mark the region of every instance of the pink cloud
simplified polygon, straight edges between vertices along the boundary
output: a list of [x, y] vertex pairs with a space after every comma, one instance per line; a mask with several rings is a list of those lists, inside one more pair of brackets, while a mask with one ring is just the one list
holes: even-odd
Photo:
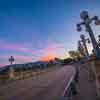
[[[38, 60], [35, 58], [35, 60], [33, 56], [28, 56], [20, 55], [12, 54], [13, 57], [14, 55], [15, 62], [13, 62], [17, 64], [18, 63], [25, 63], [34, 61]], [[1, 59], [5, 59], [1, 62], [0, 60], [0, 67], [10, 64], [10, 62], [8, 60], [11, 55], [9, 54], [10, 55], [6, 55], [0, 56]]]
[[42, 50], [44, 53], [40, 58], [40, 60], [47, 61], [55, 58], [56, 55], [54, 53], [55, 49], [60, 45], [54, 42], [49, 42], [47, 46]]
[[60, 44], [56, 42], [49, 42], [47, 46], [40, 51], [44, 53], [43, 54], [40, 58], [40, 60], [47, 60], [54, 59], [56, 57], [62, 57], [65, 56], [63, 57], [68, 56], [66, 54], [67, 52], [64, 47], [65, 46], [63, 46]]
[[29, 56], [20, 56], [16, 55], [15, 58], [15, 59], [19, 60], [28, 61], [33, 61], [35, 59], [33, 57]]
[[9, 62], [5, 61], [1, 61], [3, 62], [0, 62], [0, 67], [2, 67], [6, 65], [9, 65]]
[[39, 50], [41, 52], [45, 52], [45, 53], [49, 51], [53, 52], [53, 50], [54, 52], [57, 47], [58, 49], [59, 44], [55, 42], [48, 42], [48, 43], [44, 48]]
[[22, 52], [31, 53], [33, 54], [34, 53], [33, 50], [27, 47], [24, 47], [23, 44], [11, 43], [3, 41], [0, 41], [0, 48], [7, 49], [15, 50], [18, 51]]
[[[12, 55], [15, 59], [15, 60], [19, 60], [28, 61], [34, 60], [33, 57], [34, 56], [26, 56], [13, 54]], [[0, 56], [0, 58], [5, 59], [7, 59], [8, 60], [11, 55], [9, 55], [11, 54], [7, 55]]]

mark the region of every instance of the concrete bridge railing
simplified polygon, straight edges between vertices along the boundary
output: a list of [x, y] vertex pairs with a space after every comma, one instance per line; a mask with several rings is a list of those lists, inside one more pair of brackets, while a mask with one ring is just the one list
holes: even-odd
[[77, 68], [75, 74], [72, 75], [68, 83], [67, 84], [62, 96], [61, 100], [70, 100], [71, 99], [72, 100], [73, 97], [74, 99], [77, 94], [77, 91], [76, 86], [78, 81], [79, 73], [78, 69]]

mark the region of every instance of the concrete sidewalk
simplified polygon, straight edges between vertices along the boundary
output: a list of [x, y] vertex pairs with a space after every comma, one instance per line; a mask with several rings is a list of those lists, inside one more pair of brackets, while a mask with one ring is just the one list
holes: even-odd
[[85, 65], [83, 65], [79, 64], [81, 65], [77, 65], [75, 66], [79, 67], [79, 82], [77, 87], [78, 89], [77, 88], [78, 91], [77, 100], [96, 100], [96, 91], [95, 82], [94, 81], [90, 81], [89, 79], [88, 66], [84, 64]]

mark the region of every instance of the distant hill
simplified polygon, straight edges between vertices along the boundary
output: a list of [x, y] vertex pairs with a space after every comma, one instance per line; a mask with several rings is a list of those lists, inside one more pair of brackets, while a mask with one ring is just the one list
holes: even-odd
[[35, 61], [37, 62], [32, 62], [21, 64], [17, 64], [7, 65], [0, 68], [0, 74], [4, 74], [3, 73], [8, 71], [10, 67], [17, 68], [24, 68], [22, 67], [27, 68], [29, 68], [35, 66], [45, 65], [49, 63], [48, 62], [40, 61]]

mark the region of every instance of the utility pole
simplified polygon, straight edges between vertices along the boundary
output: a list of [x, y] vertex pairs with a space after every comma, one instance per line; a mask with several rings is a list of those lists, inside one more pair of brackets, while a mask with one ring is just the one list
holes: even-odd
[[77, 30], [80, 31], [82, 30], [81, 25], [85, 26], [86, 32], [88, 32], [91, 39], [92, 44], [94, 52], [96, 56], [96, 58], [100, 58], [100, 51], [98, 47], [97, 46], [97, 42], [93, 33], [93, 31], [90, 25], [92, 22], [93, 20], [95, 23], [95, 25], [100, 25], [100, 19], [99, 21], [98, 16], [93, 16], [95, 17], [90, 18], [90, 16], [89, 16], [87, 11], [83, 11], [80, 13], [80, 17], [82, 20], [83, 21], [78, 24], [77, 25]]

